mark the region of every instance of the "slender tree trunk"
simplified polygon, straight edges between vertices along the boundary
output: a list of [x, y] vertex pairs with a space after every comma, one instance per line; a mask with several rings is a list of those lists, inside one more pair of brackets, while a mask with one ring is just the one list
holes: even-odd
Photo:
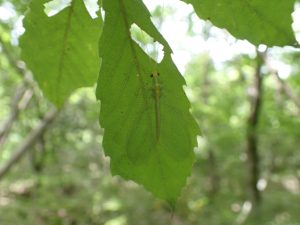
[[214, 151], [210, 148], [208, 152], [209, 173], [210, 183], [210, 194], [212, 198], [218, 191], [219, 189], [219, 177], [217, 172], [216, 163], [215, 155]]
[[[209, 183], [209, 195], [213, 198], [216, 193], [218, 192], [219, 186], [219, 178], [218, 174], [216, 161], [215, 154], [214, 150], [210, 147], [209, 146], [208, 153], [208, 163]], [[208, 99], [210, 95], [211, 82], [209, 76], [210, 69], [209, 69], [211, 65], [210, 58], [207, 58], [205, 62], [203, 64], [204, 69], [203, 70], [203, 81], [201, 97], [202, 97], [204, 104], [208, 105]], [[205, 123], [203, 129], [205, 132]]]
[[257, 60], [256, 70], [254, 76], [254, 81], [253, 85], [249, 90], [250, 101], [251, 107], [247, 125], [247, 132], [246, 136], [247, 140], [247, 147], [246, 152], [247, 156], [248, 176], [248, 183], [250, 191], [251, 198], [252, 204], [256, 205], [261, 201], [261, 195], [257, 187], [258, 180], [260, 175], [259, 166], [258, 141], [257, 132], [257, 127], [260, 114], [261, 105], [262, 101], [263, 87], [263, 77], [261, 73], [261, 68], [263, 64], [263, 58], [261, 53], [257, 52]]

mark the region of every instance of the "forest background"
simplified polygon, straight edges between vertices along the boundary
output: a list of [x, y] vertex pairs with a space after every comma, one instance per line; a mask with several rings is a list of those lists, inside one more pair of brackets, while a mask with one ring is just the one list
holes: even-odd
[[[20, 56], [19, 36], [23, 33], [21, 22], [29, 3], [29, 1], [0, 1], [0, 224], [28, 225], [37, 224], [103, 224], [107, 225], [180, 224], [206, 224], [210, 225], [227, 224], [260, 224], [293, 225], [300, 224], [300, 156], [298, 152], [300, 144], [300, 93], [299, 88], [300, 82], [299, 51], [292, 47], [277, 47], [269, 48], [265, 45], [255, 46], [245, 40], [237, 40], [226, 30], [217, 28], [209, 22], [200, 20], [191, 7], [181, 2], [173, 4], [166, 0], [161, 4], [145, 1], [152, 14], [152, 20], [172, 47], [174, 61], [187, 82], [185, 90], [192, 106], [192, 113], [199, 125], [202, 134], [198, 137], [198, 146], [195, 150], [196, 160], [192, 172], [173, 212], [166, 202], [156, 198], [136, 183], [111, 175], [109, 158], [105, 157], [101, 147], [103, 134], [98, 122], [100, 103], [96, 100], [94, 87], [80, 89], [73, 93], [60, 111], [56, 110], [52, 103], [46, 99]], [[133, 33], [142, 46], [149, 39], [137, 28]], [[300, 28], [297, 16], [297, 4], [295, 6], [293, 30], [296, 38]], [[61, 2], [53, 5], [49, 11], [59, 9]], [[152, 53], [159, 55], [159, 47], [155, 47]], [[10, 169], [1, 173], [8, 164]], [[23, 150], [26, 154], [15, 155]]]

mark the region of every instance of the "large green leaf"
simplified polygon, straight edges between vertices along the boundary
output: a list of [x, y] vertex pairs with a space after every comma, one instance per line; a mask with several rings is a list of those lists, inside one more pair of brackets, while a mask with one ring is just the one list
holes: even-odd
[[91, 18], [82, 0], [73, 0], [71, 5], [53, 17], [48, 17], [44, 12], [44, 4], [50, 0], [32, 0], [29, 13], [25, 16], [24, 24], [26, 31], [21, 38], [22, 57], [28, 67], [33, 73], [35, 80], [37, 81], [45, 96], [58, 106], [62, 105], [71, 92], [78, 88], [93, 85], [97, 80], [100, 64], [100, 60], [98, 54], [98, 43], [100, 35], [102, 23], [100, 17], [96, 19]]
[[297, 43], [291, 26], [292, 22], [291, 12], [293, 12], [295, 0], [275, 0], [271, 1], [257, 0], [183, 0], [186, 2], [192, 4], [196, 12], [200, 18], [211, 21], [216, 27], [225, 28], [234, 36], [239, 39], [246, 39], [255, 45], [264, 44], [271, 46], [277, 46], [294, 45]]
[[[196, 136], [199, 129], [189, 111], [190, 105], [182, 87], [186, 83], [171, 59], [171, 50], [167, 43], [151, 22], [149, 12], [140, 0], [104, 0], [103, 5], [105, 12], [105, 21], [100, 44], [100, 54], [102, 58], [102, 63], [97, 90], [97, 96], [101, 101], [100, 123], [105, 130], [103, 141], [103, 146], [107, 155], [111, 157], [111, 167], [113, 175], [120, 175], [128, 179], [135, 180], [157, 196], [174, 204], [191, 171], [194, 160], [193, 148], [196, 144]], [[133, 22], [164, 46], [165, 55], [161, 63], [157, 64], [132, 40], [129, 30]], [[150, 74], [158, 70], [160, 74], [157, 83]], [[155, 83], [161, 85], [155, 87]], [[155, 99], [159, 94], [160, 98]]]

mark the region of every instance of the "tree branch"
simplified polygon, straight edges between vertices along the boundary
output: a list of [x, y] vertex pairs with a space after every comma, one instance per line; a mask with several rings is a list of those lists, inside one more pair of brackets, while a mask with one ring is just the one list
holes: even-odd
[[4, 144], [11, 129], [13, 125], [13, 124], [17, 119], [19, 115], [19, 113], [27, 107], [33, 95], [33, 91], [29, 89], [27, 91], [24, 86], [19, 88], [17, 88], [16, 94], [14, 97], [12, 101], [11, 111], [10, 115], [0, 128], [0, 149]]
[[0, 167], [0, 179], [9, 171], [12, 166], [18, 162], [27, 151], [29, 151], [39, 138], [44, 134], [47, 129], [47, 128], [52, 122], [57, 115], [58, 113], [57, 109], [53, 108], [51, 108], [46, 114], [43, 120], [39, 123], [35, 129], [33, 129], [25, 139], [12, 155], [12, 157], [4, 163], [5, 164]]
[[1, 124], [0, 131], [0, 149], [4, 144], [12, 127], [14, 123], [17, 119], [21, 111], [25, 109], [28, 105], [33, 96], [34, 92], [34, 86], [32, 76], [30, 72], [26, 69], [24, 64], [16, 58], [10, 49], [12, 47], [0, 36], [0, 43], [2, 52], [5, 56], [11, 66], [23, 80], [22, 84], [16, 88], [16, 93], [12, 100], [10, 117], [8, 117], [6, 121]]
[[16, 71], [16, 72], [24, 78], [26, 77], [28, 78], [32, 76], [29, 76], [29, 72], [27, 71], [23, 62], [19, 61], [14, 57], [9, 48], [7, 45], [7, 44], [2, 38], [0, 34], [0, 43], [2, 51], [6, 57], [9, 63]]
[[3, 146], [12, 127], [14, 122], [16, 121], [20, 112], [26, 108], [33, 95], [33, 92], [31, 88], [26, 89], [27, 86], [31, 86], [32, 79], [30, 74], [24, 69], [19, 66], [18, 63], [9, 52], [5, 45], [3, 41], [0, 36], [0, 42], [2, 49], [3, 52], [11, 65], [17, 72], [17, 73], [21, 75], [23, 79], [23, 83], [18, 87], [16, 89], [16, 93], [14, 97], [12, 99], [11, 107], [11, 111], [10, 115], [5, 122], [1, 125], [0, 130], [0, 148]]
[[272, 67], [268, 66], [268, 68], [271, 73], [277, 80], [280, 86], [280, 87], [284, 92], [294, 103], [298, 109], [299, 113], [300, 111], [300, 100], [299, 98], [293, 91], [284, 81], [279, 75], [277, 70], [273, 69]]

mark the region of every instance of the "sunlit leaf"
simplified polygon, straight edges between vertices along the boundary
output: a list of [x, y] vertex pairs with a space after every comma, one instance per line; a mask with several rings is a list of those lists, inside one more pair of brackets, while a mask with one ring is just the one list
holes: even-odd
[[70, 94], [76, 89], [80, 87], [91, 86], [96, 82], [100, 65], [100, 61], [98, 55], [98, 42], [100, 35], [102, 22], [100, 18], [94, 19], [91, 18], [82, 0], [72, 0], [71, 5], [53, 17], [48, 17], [44, 12], [44, 8], [43, 4], [49, 1], [33, 0], [30, 5], [30, 12], [25, 16], [24, 25], [26, 30], [25, 34], [21, 37], [22, 57], [28, 67], [33, 73], [35, 80], [37, 81], [45, 96], [58, 106], [62, 105]]
[[[174, 204], [191, 171], [194, 160], [193, 148], [196, 144], [196, 136], [198, 132], [198, 128], [189, 111], [190, 105], [182, 87], [186, 83], [171, 59], [171, 50], [167, 43], [151, 22], [149, 12], [140, 0], [119, 0], [115, 1], [104, 0], [105, 20], [103, 32], [100, 43], [100, 54], [102, 58], [102, 65], [98, 82], [97, 95], [101, 102], [100, 122], [105, 131], [103, 139], [103, 144], [106, 154], [111, 157], [111, 167], [113, 175], [120, 175], [128, 179], [135, 180], [157, 196]], [[134, 23], [163, 45], [165, 53], [164, 59], [159, 64], [155, 62], [132, 40], [129, 29]], [[155, 82], [152, 75], [155, 71], [160, 74]]]
[[294, 45], [297, 43], [292, 29], [292, 20], [291, 13], [293, 13], [295, 1], [293, 0], [287, 0], [285, 1], [279, 0], [270, 1], [256, 0], [185, 0], [184, 1], [192, 4], [198, 16], [203, 19], [211, 21], [215, 26], [226, 29], [234, 36], [239, 39], [245, 39], [256, 45], [263, 44], [270, 46], [277, 46]]

